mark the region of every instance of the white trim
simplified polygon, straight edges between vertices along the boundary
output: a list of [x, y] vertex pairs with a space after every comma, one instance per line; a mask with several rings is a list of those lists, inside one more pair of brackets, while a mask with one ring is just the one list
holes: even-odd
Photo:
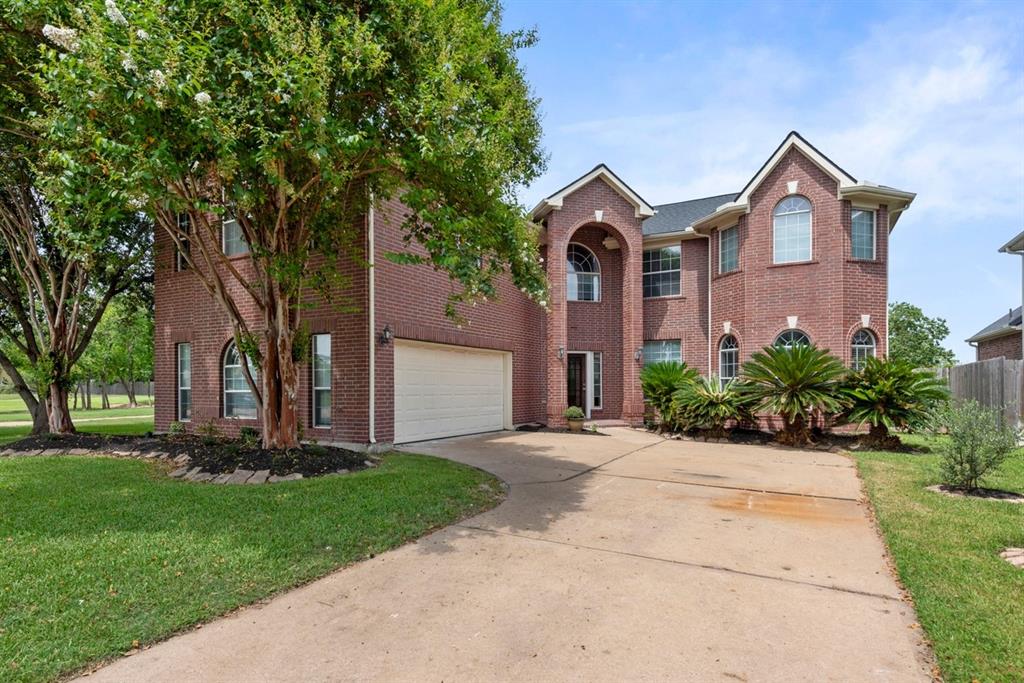
[[[722, 275], [735, 272], [740, 270], [739, 253], [738, 224], [725, 228], [718, 229], [718, 269], [718, 275]], [[736, 247], [736, 263], [735, 267], [727, 271], [723, 270], [722, 265], [722, 253], [723, 255], [722, 239], [725, 232], [730, 230], [736, 230], [736, 238], [737, 242]]]
[[603, 381], [604, 377], [603, 356], [601, 373], [602, 379], [602, 405], [595, 405], [594, 400], [594, 358], [595, 354], [600, 356], [602, 352], [584, 351], [568, 351], [565, 356], [576, 355], [581, 355], [585, 357], [584, 369], [585, 385], [584, 389], [586, 406], [585, 407], [585, 419], [591, 419], [593, 411], [598, 411], [603, 410]]
[[[787, 265], [814, 262], [814, 253], [813, 249], [814, 243], [813, 237], [814, 233], [814, 206], [810, 199], [803, 195], [787, 195], [774, 204], [770, 215], [772, 224], [772, 254], [771, 265]], [[794, 196], [802, 197], [808, 204], [810, 208], [808, 210], [809, 233], [808, 258], [804, 259], [779, 262], [776, 258], [776, 210], [781, 203]]]
[[856, 180], [808, 144], [795, 131], [790, 133], [784, 141], [768, 161], [754, 177], [745, 189], [735, 201], [736, 204], [748, 204], [750, 196], [775, 169], [789, 151], [795, 147], [805, 156], [821, 169], [838, 182], [839, 188], [856, 185]]
[[[641, 292], [643, 300], [649, 300], [671, 298], [677, 298], [682, 296], [682, 259], [681, 244], [677, 243], [643, 249], [641, 260]], [[645, 285], [644, 281], [647, 275], [659, 275], [663, 273], [671, 273], [676, 271], [679, 275], [678, 285], [680, 290], [674, 294], [665, 294], [649, 297], [644, 293]], [[673, 248], [677, 250], [677, 255], [679, 263], [678, 267], [674, 269], [662, 270], [648, 272], [644, 271], [645, 262], [643, 256], [647, 254]]]
[[[311, 335], [311, 394], [312, 416], [311, 421], [313, 429], [330, 429], [333, 424], [333, 343], [332, 334], [328, 333], [319, 333]], [[317, 356], [316, 352], [317, 340], [321, 337], [327, 337], [329, 365], [329, 385], [317, 385]], [[327, 424], [317, 423], [318, 408], [317, 403], [317, 392], [325, 390], [331, 392], [331, 421]]]
[[[878, 256], [877, 249], [877, 244], [878, 240], [877, 233], [877, 210], [857, 207], [851, 207], [851, 224], [850, 233], [851, 247], [850, 258], [854, 260], [871, 262], [876, 261]], [[854, 253], [853, 234], [853, 211], [868, 212], [871, 216], [871, 236], [872, 240], [871, 247], [871, 256], [868, 258], [859, 257]]]
[[371, 193], [367, 218], [368, 250], [368, 331], [369, 335], [368, 344], [369, 358], [368, 397], [368, 442], [375, 445], [376, 385], [375, 379], [376, 367], [375, 291], [375, 211], [373, 207], [373, 197]]
[[[191, 382], [192, 372], [192, 363], [191, 342], [180, 342], [175, 344], [176, 358], [176, 368], [177, 402], [176, 420], [180, 422], [191, 422], [191, 417], [182, 418], [182, 406], [181, 393], [183, 389], [189, 391], [189, 414], [191, 416], [193, 403]], [[181, 363], [182, 358], [181, 353], [182, 347], [188, 347], [189, 363], [189, 382], [187, 387], [182, 386], [181, 381], [182, 372]]]
[[[578, 242], [568, 242], [566, 249], [566, 261], [568, 261], [568, 251], [571, 246], [577, 246], [589, 252], [593, 258], [597, 268], [592, 274], [596, 276], [595, 298], [591, 299], [570, 299], [568, 295], [568, 279], [566, 282], [566, 301], [578, 303], [597, 303], [601, 302], [602, 267], [599, 259], [596, 253], [586, 245]], [[566, 276], [573, 275], [573, 273], [569, 273], [567, 267]], [[581, 274], [585, 275], [588, 273], [576, 273], [575, 275]]]
[[545, 215], [553, 210], [562, 208], [565, 197], [571, 194], [595, 179], [601, 179], [633, 206], [636, 218], [645, 218], [655, 215], [656, 211], [622, 181], [604, 164], [600, 164], [592, 170], [571, 183], [561, 190], [539, 202], [531, 212], [531, 217], [535, 220]]

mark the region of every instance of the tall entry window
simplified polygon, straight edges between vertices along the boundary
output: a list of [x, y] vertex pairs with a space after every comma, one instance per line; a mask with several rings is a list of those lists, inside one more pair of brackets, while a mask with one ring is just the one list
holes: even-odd
[[312, 371], [312, 380], [313, 427], [322, 428], [330, 427], [332, 422], [331, 350], [331, 334], [318, 334], [313, 336]]
[[183, 422], [191, 420], [192, 413], [191, 390], [191, 343], [178, 343], [177, 348], [177, 382], [178, 388], [177, 419]]
[[600, 301], [600, 265], [592, 251], [580, 244], [572, 243], [568, 246], [567, 257], [567, 301]]
[[774, 238], [773, 251], [775, 264], [803, 262], [811, 260], [811, 203], [803, 196], [791, 196], [779, 202], [774, 211], [773, 218]]

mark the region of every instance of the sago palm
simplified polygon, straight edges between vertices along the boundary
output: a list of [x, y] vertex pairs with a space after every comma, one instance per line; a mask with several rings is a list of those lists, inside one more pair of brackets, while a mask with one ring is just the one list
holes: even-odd
[[669, 361], [663, 361], [646, 365], [640, 373], [641, 385], [645, 400], [655, 408], [659, 415], [661, 429], [676, 428], [677, 423], [672, 403], [672, 394], [683, 386], [696, 380], [698, 375], [695, 370], [690, 368], [684, 363]]
[[808, 424], [814, 413], [839, 413], [846, 401], [839, 389], [839, 381], [846, 371], [842, 363], [828, 352], [811, 345], [798, 345], [791, 347], [771, 346], [754, 353], [749, 361], [743, 365], [743, 392], [748, 396], [757, 412], [779, 415], [783, 422], [783, 430], [777, 436], [780, 442], [790, 444], [806, 444], [810, 437]]
[[724, 436], [725, 426], [730, 420], [740, 421], [752, 418], [749, 408], [749, 398], [741, 389], [739, 382], [731, 382], [724, 385], [716, 375], [712, 375], [684, 385], [673, 393], [672, 401], [677, 420], [685, 426], [706, 430], [708, 436], [715, 438]]
[[912, 428], [922, 426], [934, 410], [946, 402], [949, 397], [944, 382], [931, 373], [917, 369], [910, 363], [893, 359], [881, 360], [872, 357], [867, 359], [862, 369], [848, 376], [844, 383], [843, 392], [848, 397], [850, 404], [844, 416], [850, 422], [870, 425], [870, 439], [875, 442], [883, 442], [889, 439], [891, 430]]

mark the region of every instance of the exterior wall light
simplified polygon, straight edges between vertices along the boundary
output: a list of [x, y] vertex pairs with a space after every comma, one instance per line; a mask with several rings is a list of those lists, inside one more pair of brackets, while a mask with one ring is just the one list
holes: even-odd
[[637, 348], [634, 354], [634, 360], [639, 363], [642, 358], [643, 354], [643, 349], [641, 348]]
[[557, 350], [557, 356], [559, 359], [563, 359], [565, 354], [565, 350], [564, 347], [560, 346]]
[[389, 324], [386, 324], [379, 336], [379, 343], [382, 345], [388, 345], [392, 340], [394, 336]]

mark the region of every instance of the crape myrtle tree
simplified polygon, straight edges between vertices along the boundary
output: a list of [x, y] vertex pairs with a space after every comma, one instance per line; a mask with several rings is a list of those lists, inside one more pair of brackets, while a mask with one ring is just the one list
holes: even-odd
[[40, 114], [46, 107], [36, 78], [46, 16], [61, 16], [62, 4], [3, 0], [0, 4], [0, 264], [0, 337], [5, 342], [0, 351], [0, 365], [12, 379], [33, 418], [33, 432], [74, 432], [68, 408], [72, 369], [83, 353], [108, 303], [147, 276], [139, 271], [150, 251], [152, 224], [140, 214], [106, 200], [104, 212], [95, 216], [81, 204], [67, 203], [59, 206], [51, 200], [58, 187], [48, 179], [48, 159], [53, 153]]
[[[303, 307], [338, 290], [342, 257], [364, 262], [360, 218], [372, 202], [397, 197], [408, 207], [402, 226], [407, 249], [389, 257], [404, 263], [429, 263], [452, 278], [453, 288], [444, 312], [457, 319], [460, 303], [496, 295], [496, 279], [506, 272], [523, 291], [545, 306], [546, 285], [536, 237], [513, 193], [544, 170], [537, 107], [515, 53], [534, 41], [531, 32], [503, 32], [496, 0], [234, 1], [107, 0], [105, 4], [86, 2], [64, 24], [47, 29], [51, 37], [41, 81], [51, 101], [48, 133], [59, 145], [60, 180], [68, 204], [96, 205], [90, 194], [99, 191], [141, 199], [231, 323], [238, 347], [258, 371], [241, 364], [258, 406], [266, 448], [298, 445], [297, 364], [304, 353]], [[220, 233], [223, 218], [236, 218], [249, 251], [246, 257], [229, 260], [222, 252]]]

